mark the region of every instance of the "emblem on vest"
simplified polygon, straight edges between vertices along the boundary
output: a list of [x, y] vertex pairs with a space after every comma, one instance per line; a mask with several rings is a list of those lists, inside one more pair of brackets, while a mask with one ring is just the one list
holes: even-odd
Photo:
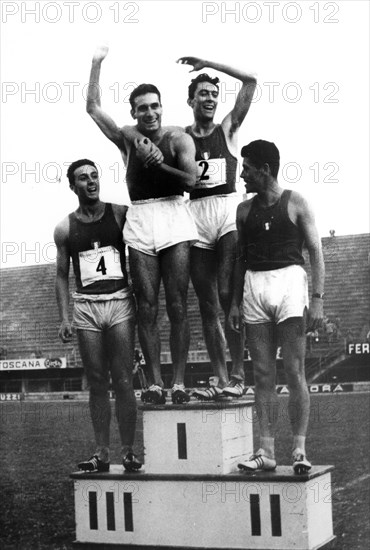
[[101, 244], [100, 241], [96, 241], [92, 240], [91, 243], [92, 248], [96, 251], [98, 251], [99, 248]]

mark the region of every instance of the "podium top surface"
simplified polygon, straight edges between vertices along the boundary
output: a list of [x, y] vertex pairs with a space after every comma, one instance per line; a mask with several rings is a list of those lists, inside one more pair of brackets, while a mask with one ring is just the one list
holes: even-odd
[[209, 402], [205, 401], [192, 400], [188, 403], [176, 405], [169, 401], [165, 404], [161, 405], [146, 404], [140, 404], [138, 409], [145, 411], [157, 411], [180, 410], [213, 410], [217, 411], [219, 410], [241, 408], [254, 405], [254, 399], [250, 398], [235, 399], [229, 398]]
[[323, 475], [334, 470], [334, 465], [319, 465], [313, 466], [309, 473], [301, 474], [295, 474], [292, 470], [292, 466], [279, 466], [273, 471], [263, 471], [251, 472], [241, 471], [225, 474], [163, 474], [145, 473], [145, 469], [135, 472], [127, 472], [123, 470], [123, 466], [118, 464], [111, 464], [109, 472], [98, 472], [94, 473], [78, 471], [70, 474], [71, 479], [108, 480], [120, 480], [125, 481], [129, 480], [154, 481], [178, 481], [227, 482], [234, 481], [244, 482], [253, 482], [257, 481], [270, 483], [277, 482], [296, 482], [294, 483], [306, 482], [310, 480]]

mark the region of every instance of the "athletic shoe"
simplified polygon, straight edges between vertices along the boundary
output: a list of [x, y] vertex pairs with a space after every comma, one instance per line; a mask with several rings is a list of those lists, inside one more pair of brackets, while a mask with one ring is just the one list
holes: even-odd
[[136, 455], [132, 452], [128, 452], [123, 458], [123, 466], [126, 471], [130, 471], [130, 472], [139, 470], [142, 466], [141, 462], [138, 459]]
[[223, 390], [217, 386], [208, 386], [210, 387], [196, 389], [193, 393], [194, 397], [199, 400], [202, 401], [210, 401], [217, 400], [221, 395], [222, 397]]
[[232, 397], [241, 397], [244, 393], [245, 387], [244, 383], [234, 378], [232, 378], [229, 383], [223, 390], [223, 395], [229, 396]]
[[158, 385], [152, 384], [146, 391], [142, 391], [141, 395], [141, 399], [144, 403], [155, 404], [165, 404], [166, 400], [166, 392]]
[[97, 472], [108, 472], [110, 467], [110, 463], [108, 462], [104, 462], [99, 459], [97, 455], [93, 455], [88, 461], [78, 463], [78, 467], [79, 469], [84, 471], [88, 471], [92, 473]]
[[188, 393], [185, 391], [185, 387], [184, 384], [174, 384], [172, 388], [172, 402], [175, 404], [181, 404], [186, 403], [190, 401], [190, 397]]
[[294, 455], [293, 456], [293, 469], [296, 474], [302, 474], [306, 473], [310, 470], [312, 466], [305, 455], [302, 453], [298, 453]]
[[264, 455], [264, 450], [260, 449], [257, 453], [253, 455], [247, 460], [243, 462], [238, 464], [238, 468], [242, 469], [246, 471], [255, 471], [260, 470], [267, 471], [276, 470], [276, 460], [268, 457]]

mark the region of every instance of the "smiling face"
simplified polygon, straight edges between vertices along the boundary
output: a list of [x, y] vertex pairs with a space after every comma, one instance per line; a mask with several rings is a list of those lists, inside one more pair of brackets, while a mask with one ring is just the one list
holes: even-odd
[[145, 135], [155, 132], [161, 128], [162, 111], [163, 111], [158, 95], [155, 93], [146, 93], [135, 98], [134, 103], [134, 107], [131, 111], [132, 116], [137, 122], [138, 130]]
[[69, 186], [75, 193], [78, 197], [81, 202], [86, 203], [96, 202], [99, 198], [100, 184], [99, 179], [99, 175], [97, 170], [94, 166], [88, 165], [83, 165], [75, 169], [74, 173], [74, 185]]
[[207, 120], [205, 121], [213, 120], [216, 110], [218, 102], [219, 90], [213, 83], [205, 81], [203, 82], [199, 82], [194, 93], [194, 98], [188, 100], [189, 105], [192, 107], [195, 120]]

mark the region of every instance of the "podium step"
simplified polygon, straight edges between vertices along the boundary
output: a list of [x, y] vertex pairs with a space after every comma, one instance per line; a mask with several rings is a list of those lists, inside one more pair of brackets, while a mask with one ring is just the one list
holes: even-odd
[[212, 402], [191, 402], [184, 405], [174, 405], [168, 404], [161, 406], [145, 405], [141, 407], [143, 412], [143, 431], [146, 472], [158, 474], [177, 474], [181, 473], [192, 474], [226, 474], [233, 471], [237, 471], [237, 462], [253, 453], [253, 401], [244, 399]]
[[331, 476], [332, 466], [314, 466], [308, 474], [300, 475], [294, 474], [291, 466], [280, 466], [273, 472], [214, 474], [156, 474], [143, 471], [136, 473], [124, 473], [121, 465], [112, 465], [110, 473], [94, 473], [78, 472], [71, 475], [75, 484], [76, 545], [87, 548], [189, 548], [261, 550], [314, 550], [323, 547], [333, 539], [331, 496]]

